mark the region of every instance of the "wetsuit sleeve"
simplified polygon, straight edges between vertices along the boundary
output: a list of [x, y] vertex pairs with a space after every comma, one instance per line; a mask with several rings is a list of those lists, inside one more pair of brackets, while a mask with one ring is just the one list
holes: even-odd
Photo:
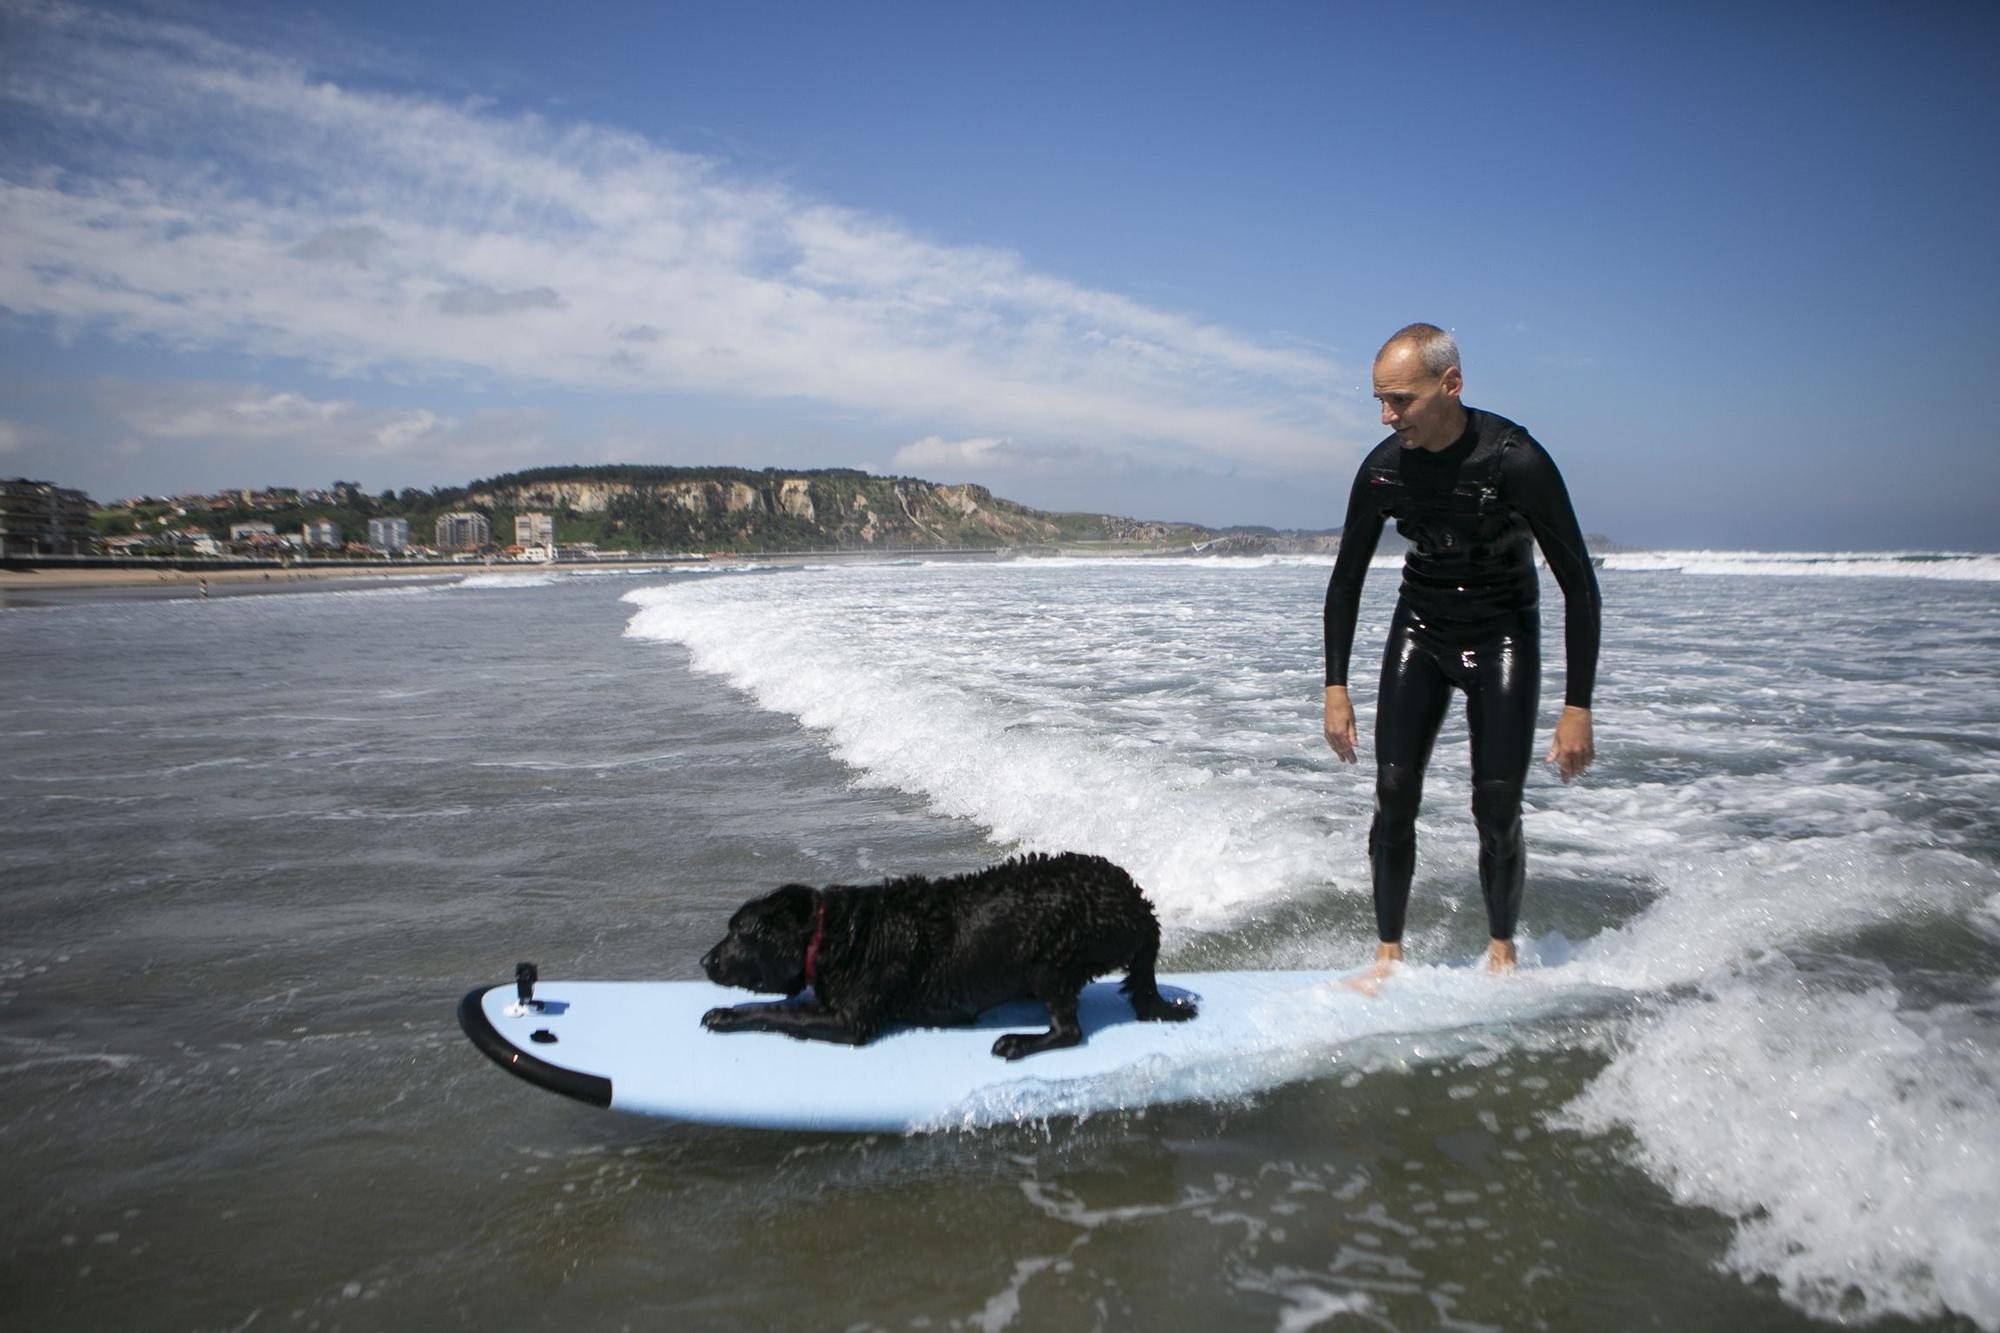
[[1553, 460], [1539, 444], [1530, 440], [1525, 448], [1511, 449], [1504, 478], [1507, 499], [1525, 516], [1565, 598], [1565, 705], [1590, 708], [1601, 640], [1601, 597], [1594, 571], [1567, 489]]
[[1323, 612], [1327, 686], [1348, 684], [1348, 669], [1362, 585], [1382, 532], [1383, 516], [1368, 493], [1366, 462], [1357, 472], [1327, 592]]

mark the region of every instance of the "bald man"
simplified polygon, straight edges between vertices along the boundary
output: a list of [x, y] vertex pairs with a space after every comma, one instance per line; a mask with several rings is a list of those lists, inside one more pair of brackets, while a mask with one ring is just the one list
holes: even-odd
[[1539, 582], [1533, 550], [1538, 543], [1565, 597], [1566, 699], [1546, 758], [1568, 783], [1594, 759], [1591, 702], [1600, 638], [1600, 597], [1593, 569], [1561, 475], [1545, 450], [1515, 422], [1461, 404], [1462, 373], [1455, 339], [1437, 326], [1413, 323], [1390, 337], [1374, 360], [1373, 385], [1383, 424], [1394, 432], [1366, 456], [1356, 477], [1325, 602], [1325, 739], [1344, 763], [1356, 762], [1357, 732], [1347, 681], [1359, 595], [1386, 518], [1409, 543], [1398, 602], [1389, 629], [1377, 699], [1375, 813], [1368, 842], [1379, 942], [1374, 963], [1358, 981], [1369, 990], [1401, 960], [1404, 918], [1414, 871], [1417, 818], [1429, 756], [1454, 690], [1464, 693], [1469, 728], [1479, 876], [1488, 919], [1490, 969], [1512, 970], [1526, 862], [1519, 809], [1532, 753], [1540, 686]]

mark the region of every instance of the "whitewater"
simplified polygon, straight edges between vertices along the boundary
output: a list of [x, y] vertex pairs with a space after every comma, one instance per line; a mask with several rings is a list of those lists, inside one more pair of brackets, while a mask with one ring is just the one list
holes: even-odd
[[[1596, 769], [1570, 789], [1542, 770], [1531, 779], [1524, 816], [1532, 860], [1521, 977], [1474, 990], [1422, 965], [1385, 999], [1385, 1030], [1430, 1037], [1434, 1058], [1472, 1031], [1484, 1043], [1567, 1041], [1608, 1052], [1606, 1069], [1545, 1123], [1607, 1137], [1679, 1200], [1735, 1220], [1722, 1264], [1818, 1317], [1957, 1314], [2000, 1328], [2000, 1052], [1999, 725], [1992, 556], [1678, 554], [1608, 561]], [[1318, 734], [1320, 561], [1288, 559], [1165, 562], [1051, 560], [984, 568], [802, 570], [786, 577], [676, 582], [629, 592], [631, 637], [685, 647], [694, 666], [817, 734], [860, 783], [914, 792], [939, 814], [974, 821], [1009, 850], [1087, 849], [1119, 860], [1147, 887], [1181, 950], [1243, 966], [1344, 967], [1367, 957], [1362, 914], [1318, 905], [1366, 902], [1370, 777], [1331, 761]], [[1481, 947], [1462, 719], [1442, 735], [1427, 794], [1409, 945], [1412, 958], [1461, 962]], [[1338, 1067], [1357, 1034], [1303, 1025], [1278, 1057], [1232, 1071], [1245, 1086]], [[1378, 560], [1357, 642], [1380, 644], [1392, 602], [1394, 573]], [[1372, 733], [1371, 692], [1357, 679], [1362, 736]], [[1560, 594], [1549, 585], [1545, 625], [1560, 635]], [[1559, 652], [1542, 710], [1561, 698]]]

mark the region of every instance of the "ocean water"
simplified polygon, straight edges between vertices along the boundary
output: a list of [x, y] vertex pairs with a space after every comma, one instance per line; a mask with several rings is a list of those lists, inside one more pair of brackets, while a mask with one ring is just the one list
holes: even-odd
[[[457, 998], [531, 958], [550, 976], [689, 979], [735, 903], [778, 882], [964, 870], [1018, 850], [1080, 848], [1118, 859], [1147, 887], [1166, 926], [1165, 969], [1350, 967], [1373, 951], [1365, 856], [1372, 774], [1336, 763], [1319, 738], [1321, 561], [1073, 561], [478, 576], [447, 586], [0, 609], [0, 1322], [11, 1328], [1212, 1329], [2000, 1326], [2000, 557], [1687, 553], [1610, 558], [1596, 766], [1580, 784], [1531, 778], [1522, 972], [1490, 981], [1463, 966], [1483, 951], [1461, 719], [1448, 721], [1429, 784], [1404, 973], [1364, 1031], [1300, 1018], [1294, 1041], [1169, 1105], [1128, 1090], [1075, 1115], [1010, 1116], [915, 1137], [775, 1134], [626, 1118], [542, 1093], [495, 1070], [456, 1029]], [[1359, 652], [1378, 650], [1396, 580], [1386, 563], [1369, 580]], [[1561, 700], [1560, 597], [1548, 588], [1546, 718]], [[1374, 691], [1356, 680], [1365, 743]]]

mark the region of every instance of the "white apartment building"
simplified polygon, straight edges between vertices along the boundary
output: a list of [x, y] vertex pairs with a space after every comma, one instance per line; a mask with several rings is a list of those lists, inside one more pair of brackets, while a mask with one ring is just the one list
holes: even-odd
[[368, 545], [373, 548], [391, 552], [403, 550], [410, 545], [410, 522], [403, 518], [373, 518], [368, 521]]
[[339, 548], [342, 543], [342, 534], [339, 525], [328, 519], [307, 520], [303, 525], [301, 532], [301, 544], [306, 547]]
[[476, 550], [490, 544], [490, 525], [486, 514], [470, 511], [455, 511], [438, 516], [435, 525], [435, 545], [441, 550]]
[[517, 515], [515, 519], [515, 543], [523, 547], [552, 547], [555, 541], [553, 516], [546, 513], [532, 512]]

